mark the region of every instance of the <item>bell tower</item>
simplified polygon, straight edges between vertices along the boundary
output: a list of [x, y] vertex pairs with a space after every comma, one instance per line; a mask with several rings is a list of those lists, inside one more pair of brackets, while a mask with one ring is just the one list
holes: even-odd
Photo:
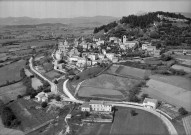
[[123, 38], [123, 43], [126, 43], [127, 39], [126, 35], [124, 35]]

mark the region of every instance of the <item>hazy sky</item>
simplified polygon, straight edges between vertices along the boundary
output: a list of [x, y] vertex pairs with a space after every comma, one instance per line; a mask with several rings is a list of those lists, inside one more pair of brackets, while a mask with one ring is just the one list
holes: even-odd
[[128, 0], [126, 1], [122, 0], [117, 2], [117, 0], [115, 1], [108, 1], [110, 0], [104, 1], [98, 1], [94, 0], [90, 1], [63, 1], [57, 0], [47, 1], [43, 0], [39, 1], [38, 0], [32, 1], [27, 0], [27, 1], [14, 1], [8, 0], [10, 1], [0, 1], [0, 17], [20, 17], [25, 16], [37, 18], [64, 18], [68, 17], [89, 16], [103, 15], [110, 16], [115, 16], [117, 17], [126, 16], [130, 14], [134, 14], [141, 11], [158, 11], [179, 12], [190, 12], [191, 14], [191, 0], [174, 0], [176, 1], [170, 0], [167, 1], [163, 0], [158, 0], [154, 2], [150, 0]]

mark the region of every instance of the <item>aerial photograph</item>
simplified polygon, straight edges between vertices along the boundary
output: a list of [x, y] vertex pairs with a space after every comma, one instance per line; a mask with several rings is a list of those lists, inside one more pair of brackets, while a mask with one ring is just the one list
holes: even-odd
[[0, 0], [0, 135], [191, 135], [191, 0], [118, 0], [62, 0]]

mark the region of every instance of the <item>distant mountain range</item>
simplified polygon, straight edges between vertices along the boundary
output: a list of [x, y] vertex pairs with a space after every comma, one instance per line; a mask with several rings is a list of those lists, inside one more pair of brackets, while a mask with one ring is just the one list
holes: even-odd
[[118, 20], [119, 18], [108, 16], [96, 16], [94, 17], [84, 17], [68, 18], [38, 18], [22, 17], [14, 17], [0, 18], [0, 25], [35, 25], [47, 23], [53, 24], [53, 23], [70, 24], [79, 25], [83, 24], [88, 25], [88, 24], [101, 25], [106, 24], [113, 21]]

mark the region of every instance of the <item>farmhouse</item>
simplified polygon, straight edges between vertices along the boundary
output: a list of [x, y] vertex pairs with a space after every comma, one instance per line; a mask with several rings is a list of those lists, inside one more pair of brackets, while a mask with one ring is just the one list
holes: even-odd
[[143, 106], [146, 108], [151, 109], [156, 109], [158, 104], [158, 101], [156, 99], [146, 98], [145, 98], [143, 102]]
[[89, 111], [104, 112], [112, 112], [112, 105], [105, 102], [104, 101], [90, 100], [90, 101], [88, 104], [87, 102], [83, 104], [82, 103], [81, 110], [82, 111], [86, 111], [91, 112]]
[[46, 93], [42, 92], [38, 93], [35, 97], [36, 98], [38, 102], [46, 102], [48, 99], [48, 95]]

